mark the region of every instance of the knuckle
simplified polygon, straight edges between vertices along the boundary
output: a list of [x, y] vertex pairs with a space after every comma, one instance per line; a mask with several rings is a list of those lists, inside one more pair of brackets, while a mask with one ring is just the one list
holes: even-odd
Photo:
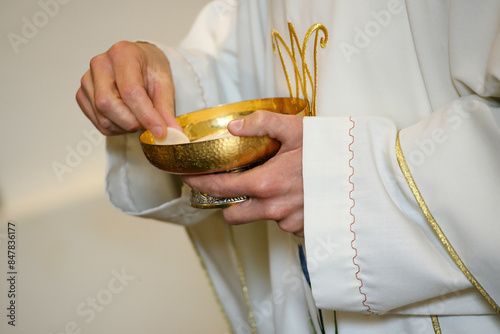
[[221, 188], [219, 184], [216, 180], [212, 180], [211, 182], [207, 183], [202, 192], [206, 192], [208, 194], [212, 196], [219, 197], [221, 197]]
[[132, 121], [128, 121], [126, 124], [122, 125], [123, 130], [124, 130], [127, 132], [135, 132], [141, 129], [142, 127], [138, 121], [136, 120], [130, 120]]
[[111, 46], [107, 53], [108, 53], [110, 57], [114, 58], [123, 56], [123, 54], [131, 52], [132, 49], [133, 51], [133, 47], [134, 43], [127, 41], [120, 41]]
[[304, 235], [304, 220], [303, 211], [298, 211], [290, 210], [281, 220], [277, 220], [278, 226], [284, 231], [295, 234], [296, 236], [303, 237]]
[[97, 67], [98, 65], [102, 63], [103, 55], [104, 54], [99, 54], [101, 55], [94, 56], [90, 61], [90, 67], [93, 68]]
[[223, 216], [226, 222], [232, 225], [238, 225], [250, 222], [251, 221], [255, 221], [255, 219], [250, 218], [244, 208], [243, 211], [241, 205], [248, 207], [248, 206], [242, 203], [236, 205], [226, 208], [222, 209]]
[[260, 127], [265, 124], [267, 112], [263, 110], [258, 110], [253, 113], [252, 114], [252, 119], [255, 126]]
[[112, 131], [114, 128], [114, 126], [112, 122], [107, 118], [103, 116], [98, 116], [97, 119], [97, 121], [101, 128], [106, 131]]
[[140, 92], [140, 87], [130, 84], [123, 84], [123, 85], [120, 89], [120, 95], [122, 99], [128, 101], [132, 101], [136, 100]]
[[106, 114], [112, 107], [112, 100], [109, 95], [103, 94], [96, 92], [95, 97], [95, 103], [96, 109], [104, 114]]
[[300, 231], [293, 232], [293, 233], [296, 237], [303, 238], [304, 238], [304, 231], [302, 230]]
[[285, 232], [292, 233], [296, 232], [294, 228], [293, 224], [290, 223], [290, 221], [285, 219], [285, 220], [278, 221], [278, 227]]
[[105, 136], [111, 136], [116, 134], [113, 131], [99, 127], [96, 128]]
[[80, 83], [81, 87], [86, 87], [91, 81], [90, 73], [88, 70], [82, 77], [80, 80]]
[[212, 196], [216, 197], [220, 197], [220, 187], [216, 179], [216, 177], [212, 176], [205, 176], [194, 176], [189, 180], [190, 182], [188, 183], [190, 187], [202, 193]]
[[278, 203], [271, 203], [264, 208], [264, 212], [267, 219], [278, 220], [276, 221], [281, 220], [285, 218], [287, 214], [287, 209], [285, 205]]
[[260, 180], [255, 182], [253, 191], [257, 196], [258, 197], [267, 197], [271, 189], [270, 182], [264, 178]]
[[103, 127], [99, 119], [98, 119], [94, 121], [93, 122], [93, 123], [97, 130], [106, 136], [109, 136], [117, 134], [113, 129], [109, 128]]
[[280, 186], [279, 182], [276, 181], [276, 179], [267, 175], [265, 175], [256, 180], [256, 181], [253, 186], [253, 192], [258, 196], [256, 197], [260, 197], [264, 198], [272, 196], [278, 192], [279, 192], [279, 188]]
[[86, 98], [82, 88], [80, 87], [77, 91], [75, 95], [75, 98], [79, 105], [82, 105]]

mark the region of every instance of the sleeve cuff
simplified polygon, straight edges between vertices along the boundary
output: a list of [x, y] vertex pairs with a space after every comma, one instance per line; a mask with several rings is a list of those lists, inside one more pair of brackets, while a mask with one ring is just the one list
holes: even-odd
[[[391, 120], [373, 117], [315, 117], [304, 119], [304, 158], [305, 234], [308, 267], [314, 297], [318, 307], [366, 314], [388, 312], [395, 309], [470, 288], [470, 284], [455, 265], [427, 222], [409, 189], [399, 167], [395, 154], [396, 127]], [[471, 307], [462, 304], [460, 309], [470, 311]]]
[[306, 117], [304, 121], [304, 145], [303, 149], [305, 226], [307, 261], [315, 301], [320, 308], [330, 308], [332, 300], [335, 300], [337, 309], [347, 309], [360, 312], [367, 311], [363, 306], [363, 297], [358, 290], [360, 285], [356, 278], [357, 267], [352, 262], [357, 253], [351, 246], [353, 235], [349, 227], [353, 219], [350, 210], [354, 203], [350, 196], [353, 185], [349, 182], [354, 169], [349, 165], [353, 155], [350, 145], [353, 139], [349, 135], [354, 123], [349, 118], [340, 118]]
[[185, 225], [193, 224], [212, 214], [214, 210], [201, 210], [191, 207], [189, 200], [190, 190], [186, 185], [182, 186], [179, 178], [153, 167], [144, 156], [139, 144], [138, 133], [120, 136], [108, 137], [106, 144], [107, 165], [106, 174], [106, 190], [111, 204], [121, 211], [127, 214]]

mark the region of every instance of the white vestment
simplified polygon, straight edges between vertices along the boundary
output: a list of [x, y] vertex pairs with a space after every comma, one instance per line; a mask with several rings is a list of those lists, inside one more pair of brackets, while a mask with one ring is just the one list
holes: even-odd
[[[107, 190], [112, 204], [126, 213], [185, 225], [202, 260], [233, 331], [237, 333], [251, 333], [252, 324], [259, 333], [319, 333], [322, 321], [326, 333], [365, 333], [435, 333], [437, 321], [443, 333], [500, 333], [500, 317], [493, 308], [500, 303], [500, 106], [500, 1], [390, 0], [229, 0], [212, 2], [204, 10], [179, 48], [160, 46], [170, 59], [176, 90], [176, 111], [178, 115], [223, 103], [266, 97], [290, 96], [289, 83], [295, 96], [297, 83], [292, 60], [285, 47], [294, 49], [300, 75], [303, 62], [308, 64], [312, 80], [306, 79], [309, 98], [315, 93], [316, 116], [304, 118], [303, 166], [305, 205], [305, 240], [281, 231], [273, 221], [229, 227], [219, 211], [191, 209], [188, 188], [181, 188], [179, 179], [152, 167], [141, 152], [137, 134], [107, 138]], [[445, 247], [415, 196], [396, 158], [396, 133], [400, 129], [401, 150], [423, 200], [454, 250]], [[299, 257], [298, 245], [303, 244], [311, 286], [307, 283]], [[309, 28], [321, 24], [304, 43]], [[466, 265], [466, 272], [457, 265], [456, 256]], [[483, 287], [483, 294], [471, 282], [471, 277]], [[318, 44], [329, 33], [325, 48]], [[286, 80], [279, 49], [289, 76]], [[305, 49], [303, 61], [297, 48]]]

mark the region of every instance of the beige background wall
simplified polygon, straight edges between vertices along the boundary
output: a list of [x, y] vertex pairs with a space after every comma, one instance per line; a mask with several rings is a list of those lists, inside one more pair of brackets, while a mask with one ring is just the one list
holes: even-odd
[[[79, 110], [74, 98], [81, 75], [87, 70], [89, 60], [119, 40], [149, 39], [171, 44], [177, 44], [206, 0], [103, 1], [99, 0], [2, 0], [0, 4], [0, 151], [0, 333], [46, 334], [67, 333], [226, 333], [227, 329], [192, 248], [182, 228], [167, 224], [125, 216], [109, 206], [104, 193], [104, 141], [101, 136], [87, 135], [94, 128]], [[16, 298], [8, 298], [8, 237], [7, 224], [15, 221], [16, 237]], [[11, 300], [16, 302], [16, 327], [8, 326], [7, 309]]]

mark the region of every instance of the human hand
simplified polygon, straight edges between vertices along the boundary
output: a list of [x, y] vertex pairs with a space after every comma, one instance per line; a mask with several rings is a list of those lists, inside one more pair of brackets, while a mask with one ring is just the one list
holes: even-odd
[[302, 118], [298, 116], [286, 115], [265, 111], [257, 111], [248, 116], [228, 123], [228, 129], [233, 135], [242, 136], [262, 136], [266, 135], [281, 142], [281, 148], [275, 156], [263, 164], [241, 173], [226, 173], [183, 177], [184, 182], [194, 189], [218, 197], [234, 197], [246, 195], [250, 197], [247, 201], [223, 209], [224, 218], [231, 224], [242, 224], [264, 219], [275, 220], [281, 229], [299, 236], [303, 237], [304, 203], [302, 168], [302, 137], [303, 131]]
[[175, 119], [174, 106], [174, 86], [168, 60], [162, 51], [152, 44], [144, 43], [120, 42], [115, 44], [106, 52], [93, 58], [90, 62], [90, 69], [82, 76], [81, 85], [76, 95], [77, 102], [84, 113], [103, 135], [114, 135], [134, 132], [140, 129], [149, 129], [155, 138], [163, 138], [166, 134], [166, 126], [173, 127], [182, 130]]

